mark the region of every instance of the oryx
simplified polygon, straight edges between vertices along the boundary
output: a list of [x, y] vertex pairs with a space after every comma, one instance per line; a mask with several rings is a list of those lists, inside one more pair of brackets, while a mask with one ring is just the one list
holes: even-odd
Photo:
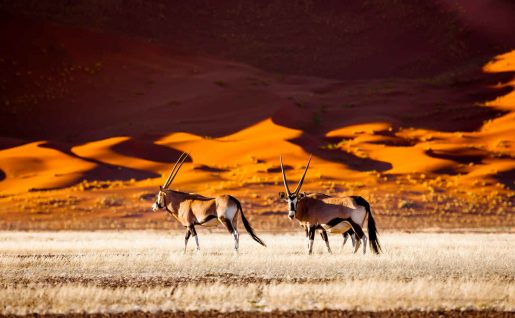
[[306, 235], [308, 239], [308, 251], [311, 255], [316, 229], [321, 230], [322, 237], [326, 243], [329, 253], [330, 249], [327, 233], [345, 233], [351, 229], [355, 234], [357, 240], [354, 252], [357, 251], [361, 243], [361, 237], [364, 241], [363, 253], [366, 253], [366, 248], [367, 238], [363, 232], [362, 227], [367, 216], [368, 216], [368, 230], [370, 247], [377, 254], [381, 251], [374, 219], [368, 202], [360, 196], [340, 197], [332, 197], [320, 198], [308, 196], [300, 191], [311, 161], [311, 155], [309, 159], [304, 172], [296, 188], [292, 193], [289, 189], [288, 182], [285, 173], [281, 155], [280, 163], [284, 185], [286, 192], [279, 192], [280, 197], [288, 201], [288, 217], [291, 219], [296, 218], [306, 230]]
[[186, 229], [184, 251], [186, 252], [187, 245], [190, 235], [194, 237], [196, 242], [197, 250], [199, 250], [199, 245], [197, 233], [195, 229], [195, 225], [208, 226], [217, 226], [221, 222], [233, 236], [235, 244], [234, 249], [237, 253], [239, 246], [239, 234], [237, 228], [237, 216], [239, 211], [243, 225], [252, 238], [261, 245], [266, 246], [264, 242], [255, 234], [253, 229], [244, 215], [240, 202], [232, 196], [228, 195], [223, 195], [212, 198], [202, 196], [202, 195], [177, 191], [168, 188], [176, 176], [182, 165], [188, 156], [186, 153], [182, 153], [165, 182], [160, 188], [152, 208], [154, 212], [160, 209], [164, 209], [178, 220]]
[[[343, 233], [342, 234], [343, 240], [344, 238], [341, 248], [342, 250], [350, 236], [352, 244], [352, 247], [356, 247], [356, 235], [352, 228], [347, 231]], [[330, 198], [331, 196], [326, 194], [320, 193], [306, 193], [304, 194], [308, 197], [312, 197], [317, 199], [321, 199]], [[320, 231], [320, 232], [322, 239], [326, 242], [329, 253], [333, 253], [332, 252], [328, 243], [328, 238], [326, 241], [327, 233], [323, 230]], [[306, 227], [306, 237], [308, 237], [308, 230]]]

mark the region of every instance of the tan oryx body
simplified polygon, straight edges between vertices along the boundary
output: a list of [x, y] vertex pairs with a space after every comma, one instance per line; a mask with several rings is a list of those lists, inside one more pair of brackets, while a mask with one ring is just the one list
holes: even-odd
[[185, 252], [190, 236], [194, 236], [198, 250], [199, 244], [195, 226], [213, 227], [223, 224], [233, 236], [235, 243], [234, 251], [238, 251], [239, 245], [239, 234], [237, 228], [237, 216], [240, 215], [244, 226], [254, 240], [264, 246], [267, 246], [256, 235], [245, 216], [242, 210], [241, 204], [235, 197], [228, 195], [223, 195], [212, 198], [207, 197], [197, 194], [188, 193], [167, 189], [175, 177], [187, 156], [186, 154], [182, 154], [172, 170], [165, 184], [161, 187], [156, 199], [152, 207], [154, 211], [161, 209], [165, 209], [186, 228], [185, 245]]
[[327, 235], [327, 232], [332, 233], [344, 234], [345, 242], [347, 238], [345, 234], [354, 233], [357, 239], [354, 253], [357, 251], [361, 243], [361, 237], [365, 241], [363, 253], [366, 252], [367, 237], [363, 233], [362, 227], [368, 216], [368, 230], [370, 238], [370, 246], [375, 253], [379, 253], [380, 247], [377, 237], [377, 232], [372, 214], [368, 202], [360, 196], [340, 197], [334, 197], [319, 195], [309, 195], [299, 192], [310, 164], [311, 156], [303, 175], [296, 188], [292, 193], [289, 189], [281, 157], [280, 162], [286, 193], [281, 192], [280, 197], [287, 200], [289, 210], [288, 217], [291, 219], [295, 218], [306, 230], [306, 235], [308, 239], [308, 250], [311, 255], [314, 239], [315, 230], [319, 230], [327, 246], [329, 252], [331, 252]]

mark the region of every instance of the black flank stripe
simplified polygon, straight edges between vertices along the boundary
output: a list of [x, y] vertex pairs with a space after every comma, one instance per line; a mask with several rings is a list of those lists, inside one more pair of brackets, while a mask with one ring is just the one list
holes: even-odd
[[335, 218], [335, 219], [330, 220], [326, 225], [330, 227], [333, 227], [340, 223], [344, 221], [346, 221], [346, 219], [339, 218]]
[[196, 223], [194, 224], [201, 225], [217, 217], [214, 215], [210, 215], [208, 216], [203, 220], [198, 222], [194, 222]]

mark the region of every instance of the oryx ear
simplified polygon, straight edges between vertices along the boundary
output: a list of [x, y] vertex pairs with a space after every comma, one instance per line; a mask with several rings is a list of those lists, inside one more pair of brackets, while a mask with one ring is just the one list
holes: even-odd
[[304, 198], [308, 195], [304, 192], [300, 192], [298, 196], [300, 200], [301, 199]]
[[278, 193], [280, 198], [283, 199], [287, 198], [286, 197], [286, 196], [285, 192], [280, 192]]
[[160, 184], [160, 189], [162, 192], [163, 188]]

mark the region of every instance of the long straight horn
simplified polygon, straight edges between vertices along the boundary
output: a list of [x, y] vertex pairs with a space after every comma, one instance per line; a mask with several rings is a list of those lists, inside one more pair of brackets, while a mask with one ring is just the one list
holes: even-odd
[[295, 190], [294, 191], [295, 194], [298, 194], [304, 181], [304, 179], [308, 170], [310, 164], [311, 158], [312, 160], [312, 156], [311, 154], [309, 159], [303, 175], [301, 179], [300, 179], [298, 184]]
[[167, 186], [168, 186], [172, 183], [179, 171], [185, 161], [189, 155], [190, 154], [184, 153], [184, 155], [181, 161], [175, 170], [175, 172], [173, 176], [171, 177], [169, 182]]
[[163, 183], [163, 188], [167, 188], [171, 181], [173, 175], [176, 169], [178, 162], [182, 159], [185, 154], [185, 152], [183, 152], [177, 160], [174, 165], [171, 171], [164, 184]]
[[280, 156], [280, 165], [282, 173], [283, 178], [283, 182], [287, 193], [289, 197], [291, 195], [291, 191], [289, 190], [288, 183], [285, 173], [282, 160], [282, 156]]

